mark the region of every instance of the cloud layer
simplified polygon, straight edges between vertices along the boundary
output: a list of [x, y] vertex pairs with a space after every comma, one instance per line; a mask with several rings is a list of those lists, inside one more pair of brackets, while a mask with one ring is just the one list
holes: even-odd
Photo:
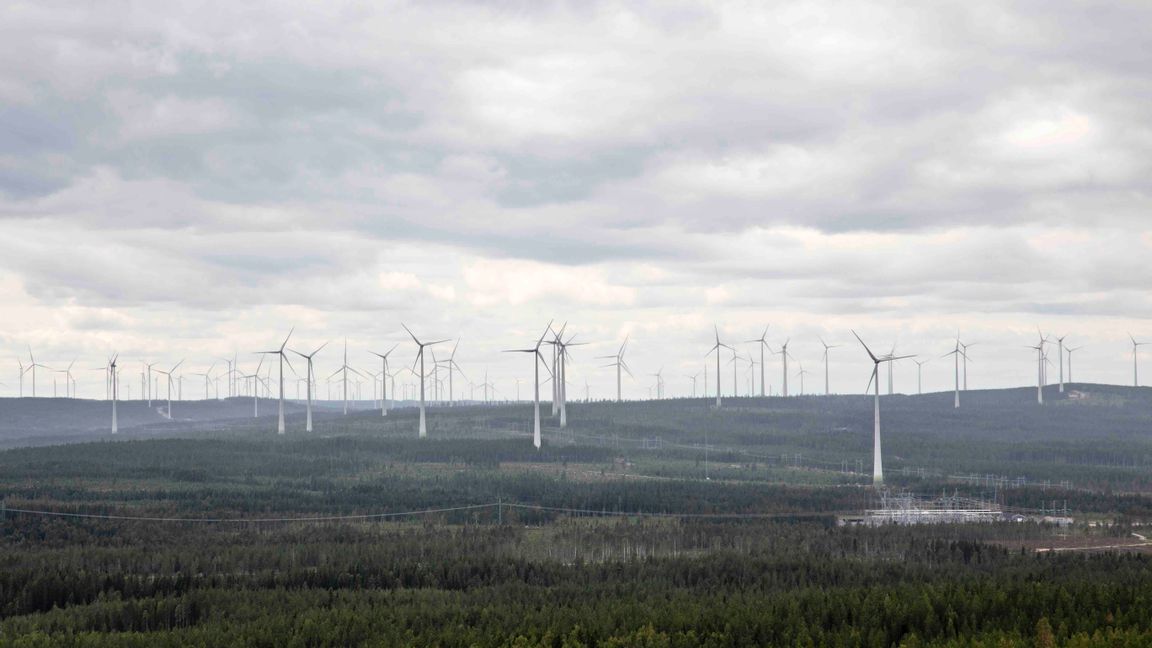
[[[599, 356], [631, 332], [638, 374], [667, 368], [671, 393], [688, 391], [714, 321], [730, 339], [751, 339], [770, 323], [775, 344], [790, 337], [809, 370], [821, 360], [818, 337], [846, 344], [855, 326], [883, 345], [936, 357], [958, 329], [984, 346], [976, 386], [1000, 386], [1031, 381], [1030, 344], [1037, 325], [1084, 343], [1077, 378], [1119, 382], [1130, 380], [1127, 331], [1152, 337], [1149, 263], [1152, 203], [1152, 50], [1145, 46], [1152, 8], [1138, 3], [793, 3], [784, 8], [752, 3], [291, 3], [111, 5], [14, 1], [0, 12], [0, 184], [0, 346], [14, 356], [31, 344], [62, 365], [75, 356], [97, 359], [113, 347], [132, 357], [189, 356], [196, 371], [219, 355], [261, 348], [294, 324], [310, 342], [349, 337], [353, 357], [395, 339], [402, 320], [443, 337], [464, 336], [460, 351], [478, 376], [486, 368], [509, 388], [518, 368], [499, 349], [519, 345], [551, 318], [570, 321]], [[863, 375], [858, 348], [835, 353], [834, 390], [856, 391]], [[573, 374], [604, 396], [612, 378], [588, 358]], [[951, 373], [927, 365], [925, 388], [946, 388]], [[15, 368], [0, 374], [8, 392], [15, 390]], [[630, 394], [644, 397], [647, 382], [638, 379]]]

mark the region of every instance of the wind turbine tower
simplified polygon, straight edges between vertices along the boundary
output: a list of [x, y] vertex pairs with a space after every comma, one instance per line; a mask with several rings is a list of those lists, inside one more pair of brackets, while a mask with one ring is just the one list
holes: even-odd
[[722, 392], [721, 385], [721, 362], [720, 353], [721, 348], [725, 348], [735, 352], [733, 348], [721, 342], [718, 333], [718, 327], [714, 324], [715, 344], [708, 352], [710, 355], [714, 350], [716, 354], [716, 401], [715, 406], [718, 410], [722, 405], [721, 396]]
[[[382, 379], [381, 410], [382, 416], [386, 416], [388, 412], [388, 403], [386, 389], [387, 379], [390, 375], [388, 371], [388, 356], [396, 349], [398, 345], [394, 345], [391, 349], [383, 354], [371, 351], [369, 352], [378, 357], [382, 360]], [[454, 355], [455, 349], [453, 349], [453, 357]]]
[[951, 355], [954, 357], [954, 371], [955, 385], [954, 408], [958, 409], [960, 406], [960, 358], [963, 354], [958, 336], [953, 350], [940, 357], [945, 358]]
[[886, 356], [876, 357], [855, 331], [851, 331], [867, 352], [874, 365], [869, 384], [870, 388], [875, 382], [874, 413], [873, 484], [878, 486], [883, 484], [883, 474], [880, 417], [880, 403], [879, 364], [913, 356]]
[[306, 413], [306, 432], [313, 432], [313, 427], [312, 403], [313, 401], [313, 384], [315, 377], [313, 366], [313, 359], [329, 342], [325, 342], [310, 354], [305, 354], [295, 350], [291, 351], [306, 360]]
[[279, 348], [275, 350], [258, 352], [267, 355], [277, 355], [279, 358], [279, 397], [278, 420], [278, 434], [282, 435], [285, 434], [284, 392], [284, 365], [286, 361], [291, 367], [291, 363], [287, 361], [287, 356], [285, 352], [286, 345], [294, 330], [293, 327]]
[[771, 351], [766, 339], [769, 326], [766, 326], [760, 338], [746, 341], [746, 343], [756, 343], [760, 351], [760, 397], [766, 396], [765, 389], [766, 382], [765, 377], [765, 356], [764, 352], [766, 347]]
[[540, 400], [540, 390], [539, 367], [543, 362], [555, 382], [555, 376], [549, 368], [539, 350], [551, 328], [551, 321], [533, 347], [529, 349], [516, 349], [504, 351], [512, 353], [533, 353], [534, 373], [534, 421], [533, 444], [535, 448], [540, 449], [541, 445]]
[[419, 424], [418, 433], [420, 438], [427, 437], [426, 416], [425, 385], [426, 374], [425, 371], [425, 348], [431, 346], [449, 341], [448, 339], [439, 340], [426, 343], [421, 342], [410, 330], [406, 325], [402, 323], [402, 327], [406, 330], [418, 348], [418, 353], [413, 365], [413, 370], [418, 362], [420, 368], [419, 377], [420, 404], [419, 407]]
[[788, 351], [789, 337], [783, 344], [779, 353], [781, 355], [783, 364], [782, 385], [782, 397], [788, 397], [788, 361], [789, 355]]
[[[829, 357], [831, 349], [836, 348], [842, 345], [829, 345], [820, 337], [820, 341], [824, 349], [823, 358], [825, 370], [825, 395], [830, 395]], [[762, 392], [764, 388], [762, 384]]]
[[597, 357], [597, 359], [610, 359], [614, 361], [602, 367], [612, 367], [616, 368], [617, 386], [617, 402], [622, 402], [622, 371], [628, 373], [631, 378], [632, 374], [624, 359], [624, 355], [629, 339], [627, 334], [618, 351], [615, 355]]
[[1133, 362], [1134, 384], [1135, 387], [1139, 387], [1138, 376], [1138, 347], [1151, 344], [1147, 342], [1138, 342], [1130, 333], [1129, 336], [1133, 346]]

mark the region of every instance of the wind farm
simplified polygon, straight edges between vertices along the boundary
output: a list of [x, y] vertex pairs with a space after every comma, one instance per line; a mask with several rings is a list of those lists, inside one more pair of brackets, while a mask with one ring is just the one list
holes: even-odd
[[1046, 3], [753, 2], [435, 3], [62, 3], [9, 0], [4, 4], [0, 108], [0, 648], [240, 646], [479, 648], [1108, 648], [1152, 645], [1152, 268], [1151, 3], [1054, 0]]

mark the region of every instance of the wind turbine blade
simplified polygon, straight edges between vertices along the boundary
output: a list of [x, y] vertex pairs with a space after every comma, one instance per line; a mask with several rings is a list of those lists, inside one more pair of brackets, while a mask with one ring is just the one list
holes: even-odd
[[294, 327], [292, 327], [289, 333], [286, 337], [279, 350], [282, 352], [289, 340], [294, 331]]
[[537, 349], [541, 343], [542, 344], [544, 339], [547, 335], [549, 331], [552, 331], [552, 324], [554, 320], [550, 320], [544, 331], [542, 333], [538, 339], [537, 345]]
[[406, 330], [415, 343], [419, 346], [423, 346], [413, 333], [408, 328], [403, 322], [402, 327]]
[[869, 356], [873, 361], [873, 362], [877, 362], [877, 358], [870, 349], [863, 341], [857, 333], [853, 329], [852, 332], [853, 334], [860, 343], [865, 349]]

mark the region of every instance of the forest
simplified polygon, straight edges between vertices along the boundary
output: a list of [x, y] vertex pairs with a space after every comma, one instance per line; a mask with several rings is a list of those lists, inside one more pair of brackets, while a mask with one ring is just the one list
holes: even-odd
[[[1039, 523], [856, 527], [838, 525], [838, 518], [876, 505], [878, 493], [859, 466], [870, 465], [869, 400], [856, 397], [731, 400], [718, 412], [689, 399], [636, 403], [573, 403], [565, 430], [548, 417], [543, 449], [531, 447], [526, 404], [447, 406], [430, 411], [428, 439], [414, 438], [414, 411], [323, 413], [314, 433], [274, 434], [267, 418], [233, 418], [130, 429], [116, 438], [0, 451], [0, 646], [1143, 646], [1152, 644], [1152, 551], [1133, 540], [1152, 519], [1146, 391], [1102, 387], [1093, 399], [1055, 401], [1050, 409], [1021, 415], [1014, 391], [972, 393], [973, 408], [938, 410], [931, 397], [885, 397], [888, 486], [897, 491], [976, 495], [1022, 513], [1066, 508], [1077, 521], [1071, 528]], [[1132, 545], [1122, 550], [1051, 550], [1078, 545]]]

